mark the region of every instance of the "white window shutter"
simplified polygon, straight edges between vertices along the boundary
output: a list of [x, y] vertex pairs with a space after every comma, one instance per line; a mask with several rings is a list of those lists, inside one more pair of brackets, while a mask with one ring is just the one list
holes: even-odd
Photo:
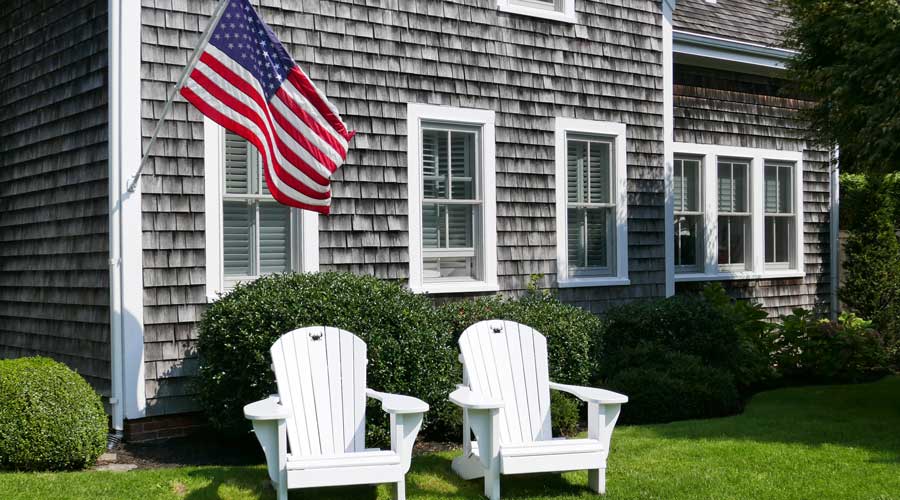
[[225, 201], [223, 205], [223, 265], [225, 277], [248, 276], [254, 274], [251, 268], [253, 241], [252, 237], [253, 227], [253, 208], [244, 201], [229, 202]]
[[249, 193], [250, 186], [249, 165], [248, 161], [250, 145], [244, 139], [230, 131], [226, 131], [225, 138], [225, 181], [226, 193], [233, 194], [245, 194]]
[[259, 274], [277, 273], [289, 271], [291, 262], [290, 245], [290, 233], [291, 219], [289, 207], [275, 203], [259, 203]]

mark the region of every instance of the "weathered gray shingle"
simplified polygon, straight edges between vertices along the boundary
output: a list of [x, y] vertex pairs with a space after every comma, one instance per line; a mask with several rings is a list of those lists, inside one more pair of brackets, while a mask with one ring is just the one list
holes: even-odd
[[785, 43], [784, 32], [791, 24], [791, 20], [783, 11], [777, 0], [723, 0], [713, 3], [702, 0], [678, 0], [674, 12], [673, 29], [695, 33], [715, 36], [774, 47], [783, 47]]

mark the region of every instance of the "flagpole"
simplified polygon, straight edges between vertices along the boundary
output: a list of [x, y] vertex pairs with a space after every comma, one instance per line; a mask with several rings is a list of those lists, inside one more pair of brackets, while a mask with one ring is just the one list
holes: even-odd
[[223, 15], [230, 0], [219, 0], [215, 10], [206, 29], [203, 34], [200, 42], [194, 51], [187, 65], [184, 69], [177, 83], [171, 90], [162, 112], [151, 135], [150, 140], [143, 153], [141, 161], [137, 171], [129, 181], [127, 189], [128, 192], [134, 192], [136, 186], [140, 179], [144, 167], [149, 157], [151, 148], [154, 144], [171, 108], [176, 96], [186, 81], [210, 39], [214, 28], [218, 23]]

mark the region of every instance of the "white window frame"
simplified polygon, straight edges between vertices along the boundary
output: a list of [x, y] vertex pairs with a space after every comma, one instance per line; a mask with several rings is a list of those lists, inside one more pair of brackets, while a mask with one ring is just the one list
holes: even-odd
[[498, 10], [505, 12], [542, 18], [550, 20], [571, 23], [577, 23], [577, 15], [575, 11], [575, 0], [555, 0], [553, 7], [543, 4], [543, 2], [531, 0], [497, 0]]
[[[409, 287], [415, 293], [435, 294], [485, 292], [498, 291], [496, 226], [495, 112], [490, 110], [462, 108], [423, 104], [409, 103], [407, 107], [407, 126], [408, 142], [407, 197], [409, 205], [409, 256], [410, 260]], [[422, 238], [423, 226], [422, 218], [423, 202], [423, 172], [421, 166], [421, 142], [423, 123], [430, 125], [437, 123], [478, 128], [479, 132], [481, 157], [478, 183], [481, 187], [482, 210], [481, 215], [482, 241], [476, 243], [476, 249], [481, 251], [475, 257], [480, 260], [483, 280], [449, 281], [437, 281], [429, 282], [424, 280], [423, 259], [424, 255]]]
[[[206, 270], [206, 287], [207, 297], [210, 302], [217, 300], [219, 295], [228, 291], [241, 279], [225, 278], [223, 266], [223, 223], [224, 165], [225, 129], [204, 116], [204, 156], [205, 194], [204, 198], [206, 239], [205, 248]], [[291, 269], [296, 272], [317, 272], [319, 268], [319, 254], [318, 213], [306, 210], [292, 209], [291, 220], [291, 234], [300, 236], [300, 244], [291, 244]], [[256, 277], [247, 277], [248, 280]]]
[[[802, 175], [803, 169], [803, 153], [796, 151], [787, 151], [676, 142], [673, 146], [674, 155], [700, 157], [703, 175], [704, 204], [705, 262], [703, 272], [685, 273], [676, 273], [674, 278], [677, 282], [754, 279], [798, 278], [805, 277], [805, 268], [803, 216], [804, 212]], [[750, 163], [750, 171], [751, 255], [747, 270], [734, 270], [720, 269], [718, 262], [718, 197], [710, 193], [718, 193], [718, 162], [720, 158], [724, 160], [745, 159]], [[789, 269], [774, 269], [765, 265], [765, 210], [764, 167], [767, 161], [793, 163], [794, 182], [792, 195], [794, 200], [795, 230], [792, 260], [793, 264]], [[667, 224], [674, 224], [674, 220], [668, 220]]]
[[[628, 269], [627, 192], [627, 178], [626, 125], [621, 123], [596, 121], [566, 118], [555, 118], [556, 184], [557, 280], [559, 288], [576, 287], [621, 286], [630, 284]], [[612, 167], [616, 221], [614, 253], [615, 257], [615, 274], [611, 276], [570, 276], [568, 262], [568, 238], [567, 143], [569, 134], [578, 135], [599, 136], [611, 139], [614, 145]]]

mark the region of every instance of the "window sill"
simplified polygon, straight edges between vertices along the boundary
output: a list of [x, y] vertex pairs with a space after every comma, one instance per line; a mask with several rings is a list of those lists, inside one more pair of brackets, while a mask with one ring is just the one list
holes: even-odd
[[790, 270], [782, 270], [784, 271], [747, 272], [727, 272], [707, 274], [705, 273], [691, 273], [675, 274], [675, 282], [691, 282], [714, 281], [741, 280], [768, 279], [778, 279], [801, 278], [805, 277], [805, 273], [800, 271]]
[[445, 294], [468, 293], [499, 292], [499, 284], [480, 281], [472, 281], [470, 282], [462, 282], [426, 283], [416, 286], [409, 286], [414, 293], [421, 294]]
[[497, 6], [499, 11], [514, 14], [524, 15], [572, 24], [577, 23], [577, 14], [573, 12], [571, 13], [561, 12], [547, 9], [533, 8], [517, 5], [501, 5]]
[[604, 277], [600, 278], [565, 278], [558, 281], [558, 288], [594, 287], [617, 286], [625, 286], [630, 285], [630, 279], [621, 277]]

